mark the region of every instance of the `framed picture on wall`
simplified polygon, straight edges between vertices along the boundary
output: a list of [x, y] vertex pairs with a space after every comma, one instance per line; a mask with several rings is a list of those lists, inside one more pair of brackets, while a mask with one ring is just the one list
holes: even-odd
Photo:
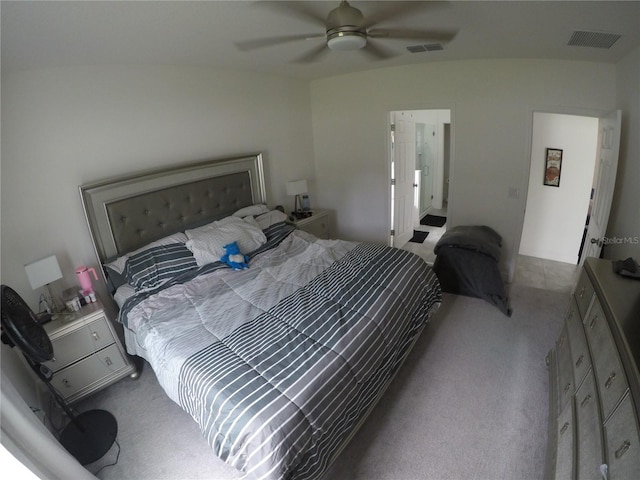
[[552, 148], [547, 148], [546, 153], [544, 178], [543, 185], [550, 186], [559, 187], [560, 181], [561, 170], [563, 150]]

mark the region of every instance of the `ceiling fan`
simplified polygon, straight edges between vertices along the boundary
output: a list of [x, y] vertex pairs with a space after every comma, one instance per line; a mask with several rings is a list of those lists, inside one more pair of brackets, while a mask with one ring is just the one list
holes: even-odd
[[432, 8], [437, 3], [431, 2], [396, 2], [393, 6], [377, 12], [365, 17], [360, 10], [350, 5], [346, 0], [342, 0], [338, 6], [330, 11], [326, 19], [319, 15], [308, 7], [307, 2], [285, 2], [281, 1], [267, 2], [258, 2], [258, 4], [280, 11], [290, 16], [311, 21], [324, 28], [325, 34], [294, 34], [251, 40], [235, 43], [240, 50], [247, 51], [301, 40], [324, 39], [322, 43], [294, 61], [296, 63], [305, 63], [317, 60], [331, 51], [339, 51], [360, 50], [376, 60], [393, 57], [396, 53], [378, 44], [377, 39], [395, 39], [437, 42], [448, 42], [455, 37], [457, 30], [447, 29], [416, 30], [404, 29], [372, 28], [377, 24], [425, 7]]

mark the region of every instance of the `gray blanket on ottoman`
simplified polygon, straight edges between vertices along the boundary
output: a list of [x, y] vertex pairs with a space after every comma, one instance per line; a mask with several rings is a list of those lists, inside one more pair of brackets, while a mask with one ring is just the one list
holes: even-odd
[[434, 252], [437, 256], [433, 268], [440, 282], [442, 290], [446, 292], [484, 299], [499, 308], [505, 315], [510, 316], [512, 312], [498, 265], [501, 249], [501, 236], [488, 226], [458, 226], [448, 230], [437, 243]]

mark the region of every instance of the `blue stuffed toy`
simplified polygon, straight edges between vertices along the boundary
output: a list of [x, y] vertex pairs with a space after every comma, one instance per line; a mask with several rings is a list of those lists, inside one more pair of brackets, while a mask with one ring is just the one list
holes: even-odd
[[233, 242], [224, 246], [225, 252], [220, 260], [227, 264], [235, 270], [240, 270], [244, 269], [249, 268], [248, 263], [249, 257], [242, 254], [236, 242]]

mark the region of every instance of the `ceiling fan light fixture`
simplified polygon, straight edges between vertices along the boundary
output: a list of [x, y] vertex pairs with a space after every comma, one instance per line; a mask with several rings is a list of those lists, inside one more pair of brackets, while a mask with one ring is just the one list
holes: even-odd
[[357, 31], [355, 32], [337, 32], [327, 36], [327, 45], [331, 50], [338, 51], [342, 51], [357, 50], [363, 48], [367, 43], [366, 34]]

